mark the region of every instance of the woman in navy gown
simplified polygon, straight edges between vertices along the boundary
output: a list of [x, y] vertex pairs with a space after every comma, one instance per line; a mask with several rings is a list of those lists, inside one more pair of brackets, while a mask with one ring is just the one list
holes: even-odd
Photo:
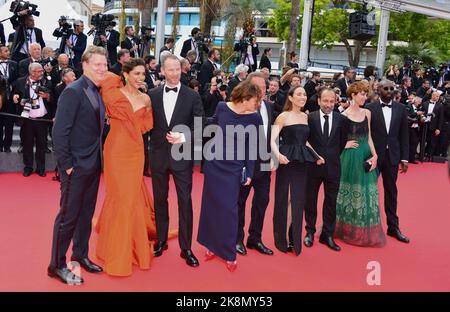
[[[324, 160], [314, 151], [307, 141], [309, 134], [308, 115], [302, 111], [307, 100], [306, 92], [303, 87], [295, 86], [289, 90], [283, 112], [277, 118], [272, 128], [271, 139], [271, 145], [272, 151], [280, 164], [276, 172], [275, 199], [273, 221], [275, 247], [280, 251], [285, 252], [293, 250], [298, 256], [301, 251], [301, 237], [303, 214], [305, 204], [306, 192], [306, 171], [308, 162], [315, 162], [319, 165], [323, 164]], [[291, 208], [291, 220], [289, 230], [287, 232], [289, 199]], [[276, 140], [280, 136], [280, 146], [278, 147]], [[289, 236], [289, 246], [287, 242], [287, 236]]]
[[205, 161], [204, 166], [204, 180], [198, 236], [198, 242], [207, 248], [206, 260], [211, 260], [216, 255], [227, 262], [227, 267], [231, 272], [237, 268], [236, 255], [236, 246], [238, 223], [238, 203], [240, 184], [250, 184], [255, 164], [257, 149], [258, 127], [263, 124], [261, 116], [257, 113], [262, 95], [260, 89], [248, 81], [242, 81], [233, 91], [231, 95], [231, 102], [218, 102], [215, 115], [208, 122], [217, 125], [214, 138], [207, 143], [204, 148]]

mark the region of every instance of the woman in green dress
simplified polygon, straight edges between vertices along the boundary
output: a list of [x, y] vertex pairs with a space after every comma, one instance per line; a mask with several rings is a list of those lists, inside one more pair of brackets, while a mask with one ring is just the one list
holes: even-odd
[[343, 113], [350, 121], [349, 135], [345, 150], [341, 153], [341, 177], [336, 210], [337, 215], [335, 236], [349, 244], [360, 246], [379, 247], [385, 246], [386, 238], [381, 225], [377, 180], [377, 156], [371, 136], [370, 127], [371, 114], [369, 110], [362, 108], [367, 98], [368, 85], [363, 81], [352, 83], [347, 90], [348, 97], [351, 101], [351, 105]]

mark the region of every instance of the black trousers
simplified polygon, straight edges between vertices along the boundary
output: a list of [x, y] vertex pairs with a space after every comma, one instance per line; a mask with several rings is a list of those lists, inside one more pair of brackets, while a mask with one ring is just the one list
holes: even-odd
[[[45, 170], [45, 154], [47, 138], [48, 128], [48, 123], [34, 120], [24, 119], [21, 130], [23, 137], [23, 160], [25, 168], [33, 168], [33, 159], [35, 158], [36, 162], [36, 171]], [[36, 148], [35, 156], [34, 158], [33, 151], [34, 145]]]
[[287, 252], [287, 224], [289, 199], [290, 199], [292, 219], [289, 232], [289, 240], [293, 243], [296, 254], [300, 254], [302, 246], [302, 235], [303, 213], [306, 202], [306, 189], [307, 169], [306, 164], [295, 161], [291, 161], [288, 165], [280, 165], [277, 171], [275, 189], [275, 200], [273, 220], [274, 239], [276, 248], [283, 252]]
[[396, 183], [398, 175], [398, 164], [393, 164], [389, 156], [389, 152], [386, 151], [384, 159], [378, 165], [379, 173], [382, 177], [383, 181], [384, 195], [384, 200], [385, 212], [387, 217], [387, 221], [388, 229], [394, 230], [399, 228], [399, 220], [397, 214], [397, 196], [398, 192]]
[[428, 127], [427, 135], [426, 140], [426, 144], [425, 151], [426, 155], [431, 156], [435, 156], [439, 155], [440, 149], [439, 151], [439, 147], [440, 135], [438, 136], [435, 135], [435, 130], [433, 130]]
[[14, 117], [6, 116], [1, 116], [0, 114], [0, 149], [5, 148], [10, 148], [12, 144], [13, 133], [14, 121]]
[[178, 207], [179, 231], [178, 235], [180, 248], [183, 250], [191, 249], [193, 226], [193, 216], [191, 192], [192, 192], [192, 178], [193, 172], [191, 167], [190, 169], [177, 171], [169, 169], [152, 168], [152, 183], [154, 198], [156, 224], [158, 240], [161, 241], [166, 241], [168, 238], [169, 222], [168, 200], [169, 182], [170, 173], [173, 177], [176, 188], [178, 203]]
[[440, 154], [445, 157], [447, 156], [447, 152], [450, 141], [450, 122], [444, 122], [441, 130], [439, 146], [440, 148]]
[[340, 177], [316, 176], [313, 174], [308, 174], [306, 200], [305, 218], [306, 224], [306, 232], [314, 234], [316, 231], [317, 209], [318, 195], [320, 187], [323, 183], [325, 196], [322, 210], [323, 220], [323, 224], [321, 236], [326, 237], [333, 236], [336, 224], [336, 203], [340, 182]]
[[72, 256], [81, 259], [88, 257], [89, 247], [89, 239], [91, 234], [92, 220], [96, 203], [101, 171], [100, 167], [92, 172], [86, 172], [80, 168], [75, 168], [70, 176], [64, 171], [60, 171], [61, 189], [60, 210], [56, 217], [54, 225], [50, 267], [55, 268], [62, 268], [66, 266], [66, 254], [71, 241], [73, 240], [73, 247]]
[[254, 192], [251, 209], [251, 219], [249, 229], [249, 234], [247, 242], [256, 243], [261, 242], [261, 236], [264, 223], [265, 212], [269, 203], [269, 199], [271, 178], [271, 172], [264, 172], [258, 171], [256, 174], [256, 168], [254, 178], [249, 186], [241, 186], [238, 201], [238, 229], [237, 242], [243, 242], [245, 234], [244, 235], [245, 217], [245, 208], [247, 200], [252, 187]]
[[419, 128], [409, 128], [409, 161], [411, 162], [415, 161], [415, 156], [417, 151], [417, 147], [419, 143], [420, 139], [420, 137]]

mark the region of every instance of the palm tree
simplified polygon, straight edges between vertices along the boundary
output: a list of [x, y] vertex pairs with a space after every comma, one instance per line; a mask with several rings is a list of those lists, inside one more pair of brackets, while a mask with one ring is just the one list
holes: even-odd
[[200, 27], [201, 31], [205, 34], [210, 34], [212, 25], [214, 21], [219, 19], [220, 12], [226, 1], [222, 0], [201, 0], [197, 2], [199, 2], [200, 8]]
[[443, 61], [440, 57], [439, 49], [433, 46], [426, 42], [422, 43], [412, 42], [405, 46], [388, 46], [388, 60], [386, 63], [386, 67], [390, 64], [396, 64], [400, 65], [403, 64], [406, 57], [410, 57], [413, 59], [423, 62], [423, 66], [433, 66]]
[[234, 55], [233, 50], [236, 31], [238, 26], [241, 25], [244, 30], [248, 32], [254, 29], [254, 23], [253, 16], [256, 14], [265, 14], [269, 9], [274, 8], [274, 4], [273, 0], [225, 0], [223, 4], [222, 20], [227, 23], [225, 35], [225, 46], [221, 57], [224, 68], [228, 70], [231, 63], [231, 57]]
[[292, 6], [290, 20], [290, 26], [288, 39], [287, 46], [287, 51], [291, 52], [295, 51], [296, 47], [297, 39], [298, 26], [299, 20], [298, 22], [298, 17], [300, 13], [300, 0], [292, 0]]

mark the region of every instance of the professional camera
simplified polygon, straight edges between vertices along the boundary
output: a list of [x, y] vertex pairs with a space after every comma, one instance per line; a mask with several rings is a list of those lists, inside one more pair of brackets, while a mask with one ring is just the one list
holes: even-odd
[[61, 16], [59, 20], [58, 19], [59, 27], [58, 29], [54, 31], [53, 36], [58, 37], [56, 38], [63, 37], [68, 37], [69, 32], [72, 28], [72, 24], [68, 22], [71, 21], [73, 22], [73, 20], [65, 16]]
[[46, 93], [50, 93], [50, 90], [45, 86], [39, 85], [41, 86], [37, 86], [35, 93], [38, 94], [40, 92]]
[[28, 11], [27, 14], [30, 15], [39, 16], [40, 14], [39, 10], [38, 12], [37, 9], [38, 5], [34, 4], [29, 3], [31, 2], [25, 1], [21, 1], [17, 0], [12, 2], [9, 11], [15, 14], [22, 11], [26, 10]]
[[140, 29], [140, 36], [142, 40], [147, 41], [151, 40], [152, 38], [152, 32], [156, 31], [154, 27], [141, 26]]
[[92, 35], [95, 31], [94, 44], [94, 45], [99, 46], [103, 46], [107, 45], [100, 39], [100, 36], [106, 36], [106, 30], [111, 27], [115, 27], [116, 26], [116, 22], [114, 21], [115, 17], [111, 14], [107, 14], [97, 13], [91, 17], [91, 24], [93, 27], [88, 33], [88, 35]]
[[21, 117], [25, 118], [29, 118], [29, 115], [32, 108], [31, 100], [29, 99], [22, 99], [21, 102], [22, 107], [23, 105], [23, 110], [21, 114]]
[[37, 62], [43, 66], [41, 67], [47, 66], [45, 65], [49, 65], [53, 67], [57, 65], [58, 63], [57, 59], [56, 58], [50, 59], [52, 58], [45, 58], [47, 59], [43, 59]]

